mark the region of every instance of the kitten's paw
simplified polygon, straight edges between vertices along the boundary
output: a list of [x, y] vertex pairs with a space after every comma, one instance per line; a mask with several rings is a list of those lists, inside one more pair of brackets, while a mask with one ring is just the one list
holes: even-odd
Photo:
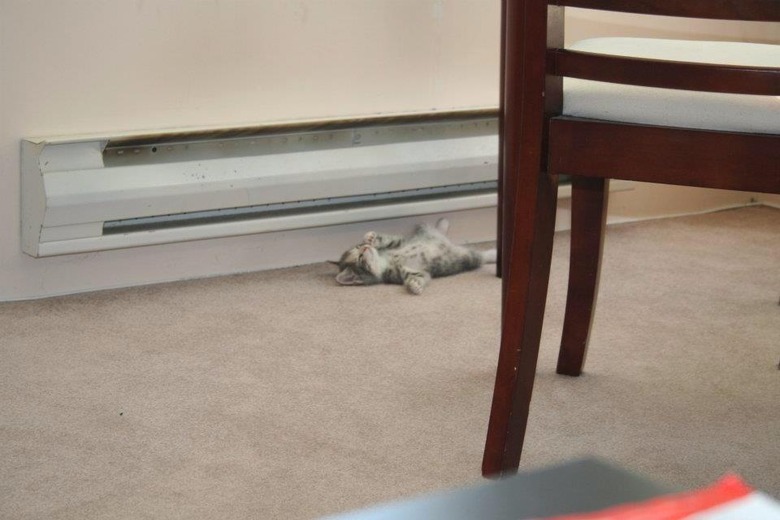
[[408, 280], [407, 285], [409, 292], [415, 295], [419, 295], [423, 292], [424, 286], [424, 281], [420, 278], [416, 277]]
[[489, 250], [483, 251], [480, 253], [482, 257], [483, 263], [497, 263], [497, 249], [491, 249]]
[[363, 244], [374, 246], [376, 245], [377, 240], [378, 236], [376, 232], [372, 231], [371, 231], [367, 233], [366, 233], [363, 238]]

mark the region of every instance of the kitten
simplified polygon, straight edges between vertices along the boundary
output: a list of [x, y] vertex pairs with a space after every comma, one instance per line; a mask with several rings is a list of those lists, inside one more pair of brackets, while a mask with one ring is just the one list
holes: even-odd
[[486, 263], [496, 263], [496, 249], [482, 252], [453, 244], [445, 235], [449, 227], [449, 222], [445, 219], [440, 219], [435, 228], [428, 225], [419, 225], [413, 234], [407, 237], [381, 234], [372, 231], [365, 235], [362, 243], [346, 251], [338, 262], [331, 262], [338, 265], [340, 271], [336, 277], [338, 283], [344, 285], [370, 285], [382, 283], [404, 285], [410, 293], [419, 295], [432, 278], [452, 275], [476, 269]]

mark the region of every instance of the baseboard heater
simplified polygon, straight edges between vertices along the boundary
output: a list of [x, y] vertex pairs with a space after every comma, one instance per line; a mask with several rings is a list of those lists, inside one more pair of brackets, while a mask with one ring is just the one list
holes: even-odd
[[154, 135], [75, 139], [30, 139], [22, 141], [22, 242], [24, 253], [37, 257], [86, 252], [331, 225], [493, 206], [496, 202], [497, 152], [497, 118], [494, 109], [287, 124], [214, 131], [167, 133]]

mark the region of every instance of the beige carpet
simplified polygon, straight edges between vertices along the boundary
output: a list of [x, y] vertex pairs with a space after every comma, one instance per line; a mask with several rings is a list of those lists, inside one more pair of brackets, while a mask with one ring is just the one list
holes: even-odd
[[[285, 270], [0, 305], [0, 519], [141, 519], [145, 518], [306, 519], [433, 490], [477, 482], [497, 356], [500, 282], [489, 269], [433, 282], [422, 297], [407, 296], [399, 287], [346, 288], [335, 285], [332, 266], [322, 264]], [[780, 211], [762, 206], [720, 213], [611, 227], [608, 233], [600, 302], [585, 376], [575, 379], [554, 375], [568, 256], [565, 233], [557, 237], [548, 313], [523, 467], [532, 468], [586, 454], [597, 455], [674, 486], [697, 487], [732, 469], [777, 497], [780, 491]]]

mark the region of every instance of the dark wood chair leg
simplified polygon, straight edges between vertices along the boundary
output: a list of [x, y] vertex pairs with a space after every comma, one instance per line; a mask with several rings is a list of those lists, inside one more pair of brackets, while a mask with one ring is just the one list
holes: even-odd
[[[496, 264], [496, 277], [502, 277], [502, 266], [504, 262], [503, 246], [504, 242], [503, 234], [504, 230], [503, 216], [504, 208], [504, 196], [505, 190], [504, 183], [505, 177], [503, 171], [504, 144], [503, 139], [499, 139], [498, 149], [497, 172], [498, 183], [497, 184], [497, 223], [496, 246], [497, 255]], [[498, 133], [500, 137], [504, 135], [504, 85], [505, 77], [504, 66], [506, 50], [506, 5], [508, 0], [501, 0], [500, 56], [499, 87]]]
[[[502, 252], [502, 325], [499, 358], [482, 468], [483, 476], [496, 476], [517, 472], [524, 439], [535, 375], [549, 275], [557, 197], [557, 175], [548, 175], [546, 165], [546, 126], [548, 117], [559, 112], [563, 79], [547, 77], [545, 51], [548, 39], [563, 39], [563, 7], [549, 7], [541, 1], [532, 5], [507, 0], [502, 3], [503, 61], [501, 152], [502, 175], [501, 230]], [[538, 103], [539, 98], [545, 100], [544, 107]]]
[[572, 215], [571, 246], [568, 291], [562, 337], [556, 373], [572, 376], [580, 376], [587, 352], [588, 341], [597, 298], [603, 243], [608, 201], [608, 179], [594, 178], [572, 177]]
[[503, 318], [498, 366], [482, 470], [484, 476], [497, 476], [516, 472], [520, 458], [530, 406], [539, 348], [549, 276], [557, 196], [557, 177], [541, 173], [535, 199], [531, 196], [522, 198], [532, 207], [531, 212], [516, 210], [513, 219], [514, 232], [511, 242], [505, 245], [505, 253], [511, 261], [506, 265], [503, 279], [504, 295], [502, 309]]

